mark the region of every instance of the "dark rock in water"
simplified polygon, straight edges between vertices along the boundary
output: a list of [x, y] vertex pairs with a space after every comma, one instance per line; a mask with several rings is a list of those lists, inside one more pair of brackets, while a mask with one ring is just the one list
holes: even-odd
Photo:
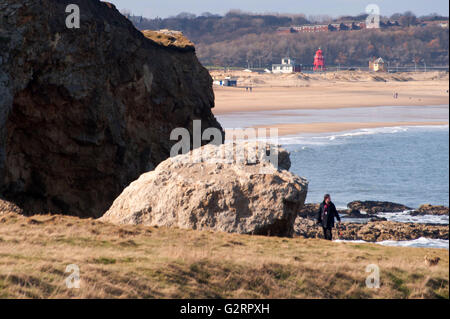
[[[377, 221], [363, 224], [353, 223], [342, 223], [341, 236], [338, 237], [337, 230], [333, 230], [335, 239], [352, 240], [362, 240], [370, 242], [375, 242], [389, 240], [394, 240], [398, 241], [405, 240], [414, 240], [423, 237], [434, 239], [449, 239], [449, 230], [448, 225], [431, 225], [412, 223], [405, 223], [385, 221]], [[296, 235], [305, 238], [323, 238], [323, 231], [321, 227], [316, 225], [315, 221], [306, 218], [298, 217], [295, 222], [294, 229]]]
[[370, 222], [383, 221], [387, 221], [387, 218], [375, 216], [371, 216], [369, 220]]
[[384, 212], [401, 212], [406, 210], [410, 210], [412, 209], [404, 205], [390, 202], [378, 201], [354, 201], [347, 204], [347, 208], [367, 212], [367, 214], [374, 214]]
[[426, 205], [421, 205], [418, 209], [412, 212], [411, 213], [412, 216], [429, 215], [449, 215], [449, 208], [445, 206], [439, 205], [440, 206], [436, 205], [424, 204]]
[[[214, 102], [211, 77], [208, 72], [197, 60], [194, 48], [179, 38], [165, 45], [148, 39], [131, 24], [113, 5], [95, 0], [40, 0], [2, 0], [0, 7], [0, 194], [27, 212], [48, 212], [72, 214], [84, 217], [98, 217], [109, 208], [112, 202], [129, 183], [167, 158], [174, 141], [170, 141], [170, 132], [177, 127], [186, 127], [192, 132], [192, 120], [202, 120], [202, 130], [211, 127], [221, 128], [211, 112]], [[81, 14], [80, 30], [66, 28], [66, 6], [72, 3], [78, 4]]]
[[[305, 217], [314, 219], [317, 218], [317, 214], [320, 206], [320, 204], [316, 203], [312, 203], [308, 204], [305, 204], [299, 212], [298, 215], [300, 217]], [[337, 210], [340, 215], [345, 215], [346, 218], [368, 218], [377, 217], [372, 215], [366, 214], [362, 214], [359, 210], [355, 209], [347, 209], [343, 210]]]

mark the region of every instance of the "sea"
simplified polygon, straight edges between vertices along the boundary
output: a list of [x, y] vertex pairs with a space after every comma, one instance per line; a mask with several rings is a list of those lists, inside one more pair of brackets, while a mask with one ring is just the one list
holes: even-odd
[[[374, 200], [401, 203], [414, 209], [425, 203], [449, 206], [449, 125], [416, 126], [398, 125], [399, 126], [362, 129], [333, 133], [298, 134], [278, 137], [277, 142], [290, 151], [291, 165], [290, 171], [309, 180], [307, 203], [316, 203], [322, 201], [324, 193], [329, 193], [338, 208], [345, 208], [349, 202], [356, 200]], [[218, 116], [219, 122], [226, 128], [241, 128], [259, 125], [272, 125], [276, 123], [306, 123], [350, 121], [359, 122], [448, 121], [448, 105], [439, 106], [346, 108], [333, 110], [294, 110], [232, 113]], [[412, 216], [407, 211], [399, 213], [385, 213], [379, 215], [393, 221], [441, 224], [449, 224], [448, 216]], [[407, 242], [390, 241], [383, 244], [403, 246], [449, 248], [448, 240], [423, 239]]]

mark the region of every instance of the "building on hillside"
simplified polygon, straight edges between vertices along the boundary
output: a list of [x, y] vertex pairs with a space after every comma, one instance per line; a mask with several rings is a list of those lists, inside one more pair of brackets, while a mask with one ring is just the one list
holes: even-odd
[[272, 67], [272, 73], [298, 73], [302, 71], [301, 65], [297, 64], [294, 60], [288, 57], [286, 57], [282, 59], [282, 63], [280, 64], [273, 64]]
[[361, 30], [365, 28], [365, 23], [361, 22], [352, 22], [350, 27], [352, 31], [353, 30]]
[[280, 27], [277, 29], [277, 33], [280, 34], [284, 34], [297, 33], [297, 31], [296, 31], [291, 27]]
[[[280, 27], [276, 30], [278, 34], [306, 33], [323, 32], [350, 31], [354, 31], [367, 29], [374, 28], [378, 29], [379, 28], [386, 29], [396, 27], [401, 27], [398, 21], [385, 20], [381, 20], [373, 19], [371, 23], [367, 26], [365, 21], [336, 21], [332, 23], [328, 24], [313, 24], [301, 25], [286, 27]], [[423, 26], [432, 24], [441, 26], [442, 28], [448, 27], [448, 21], [431, 21], [429, 22], [423, 22], [422, 24]]]
[[378, 58], [369, 60], [369, 70], [375, 72], [386, 72], [387, 70], [386, 65], [384, 61], [381, 57]]
[[424, 21], [420, 23], [420, 26], [424, 27], [429, 26], [438, 26], [442, 28], [449, 28], [449, 21], [447, 20], [434, 20], [432, 21]]
[[308, 32], [324, 32], [329, 31], [329, 29], [328, 25], [304, 25], [300, 26], [295, 26], [291, 28], [297, 32], [305, 33]]
[[280, 27], [277, 29], [277, 33], [282, 34], [298, 33], [321, 32], [346, 31], [357, 30], [361, 30], [366, 28], [365, 22], [355, 21], [345, 21], [343, 22], [334, 23], [328, 24], [312, 24], [295, 26], [287, 27]]
[[396, 27], [400, 27], [400, 25], [398, 21], [392, 21], [388, 20], [386, 21], [380, 21], [380, 28], [387, 28]]

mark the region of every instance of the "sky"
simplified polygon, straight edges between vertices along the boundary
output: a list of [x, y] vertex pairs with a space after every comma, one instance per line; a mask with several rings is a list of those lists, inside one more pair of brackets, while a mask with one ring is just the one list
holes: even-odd
[[448, 0], [373, 0], [369, 1], [361, 0], [106, 0], [115, 4], [118, 9], [128, 9], [134, 14], [150, 18], [159, 17], [163, 18], [176, 15], [182, 12], [188, 12], [198, 14], [209, 12], [217, 14], [223, 14], [233, 9], [258, 13], [302, 13], [307, 16], [312, 15], [328, 15], [333, 17], [337, 17], [343, 15], [356, 15], [365, 12], [366, 5], [375, 4], [379, 6], [381, 15], [388, 16], [400, 12], [411, 11], [419, 16], [433, 13], [437, 13], [445, 16], [449, 16], [449, 5]]

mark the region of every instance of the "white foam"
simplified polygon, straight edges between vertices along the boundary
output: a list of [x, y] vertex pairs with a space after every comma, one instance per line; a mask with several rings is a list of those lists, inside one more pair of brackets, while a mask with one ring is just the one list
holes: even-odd
[[[336, 144], [340, 144], [345, 143], [347, 139], [355, 137], [379, 134], [393, 134], [411, 131], [424, 131], [447, 130], [449, 129], [449, 125], [430, 125], [428, 126], [401, 126], [389, 127], [367, 128], [345, 131], [338, 133], [318, 133], [320, 134], [305, 133], [282, 136], [271, 138], [270, 136], [263, 138], [255, 138], [258, 140], [266, 140], [267, 142], [285, 145], [307, 145], [302, 147], [304, 151], [308, 145], [312, 145], [316, 146], [327, 145], [331, 143]], [[240, 129], [244, 129], [244, 127], [236, 127], [232, 128], [230, 127], [225, 130]]]
[[378, 242], [369, 242], [361, 240], [335, 240], [332, 242], [339, 242], [358, 243], [377, 244], [385, 246], [411, 247], [422, 248], [436, 248], [445, 249], [449, 250], [449, 240], [437, 239], [432, 239], [421, 237], [421, 238], [413, 240], [402, 241], [398, 241], [390, 240]]
[[392, 240], [377, 242], [377, 244], [388, 246], [414, 247], [423, 248], [436, 248], [449, 249], [449, 240], [437, 239], [431, 239], [422, 237], [420, 238], [415, 240], [403, 241], [392, 241]]
[[308, 145], [323, 145], [330, 144], [331, 141], [336, 143], [345, 141], [346, 138], [379, 134], [393, 134], [411, 131], [424, 131], [447, 130], [449, 129], [449, 125], [428, 125], [426, 126], [401, 126], [389, 127], [367, 128], [355, 130], [345, 131], [341, 133], [337, 133], [330, 135], [330, 133], [316, 135], [308, 134], [300, 134], [283, 136], [278, 138], [278, 142], [283, 145], [301, 144]]
[[449, 225], [449, 215], [420, 215], [414, 216], [410, 215], [411, 211], [402, 211], [404, 212], [388, 213], [379, 213], [375, 215], [379, 217], [385, 218], [389, 221], [408, 223], [414, 223], [435, 224], [442, 224]]

